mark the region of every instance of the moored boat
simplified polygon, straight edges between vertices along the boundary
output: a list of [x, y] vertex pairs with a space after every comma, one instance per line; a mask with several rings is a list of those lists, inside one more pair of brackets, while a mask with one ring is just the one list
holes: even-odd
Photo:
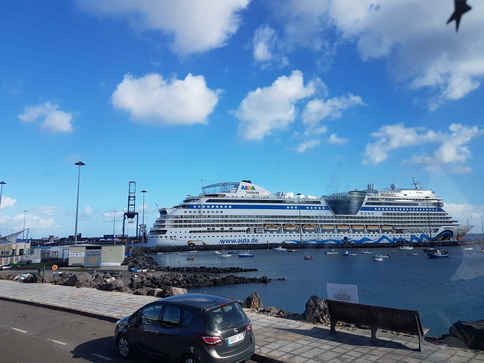
[[449, 255], [449, 253], [440, 249], [434, 249], [436, 250], [426, 252], [429, 258], [437, 258], [448, 257]]
[[167, 246], [245, 244], [316, 243], [397, 243], [404, 240], [410, 243], [460, 241], [473, 226], [461, 225], [443, 209], [443, 200], [432, 191], [422, 189], [415, 180], [413, 188], [398, 188], [395, 184], [389, 189], [377, 190], [371, 183], [366, 190], [355, 190], [318, 197], [314, 196], [296, 196], [291, 193], [279, 192], [274, 194], [248, 180], [237, 182], [223, 182], [202, 187], [202, 193], [194, 196], [189, 195], [180, 203], [172, 208], [159, 208], [159, 215], [149, 233], [147, 246]]
[[238, 257], [245, 258], [254, 257], [254, 254], [253, 254], [248, 251], [246, 252], [240, 253], [239, 252]]
[[400, 246], [399, 249], [402, 250], [413, 250], [413, 246], [409, 245], [402, 245], [404, 246]]
[[357, 254], [355, 253], [351, 253], [347, 250], [342, 254], [345, 256], [356, 256]]

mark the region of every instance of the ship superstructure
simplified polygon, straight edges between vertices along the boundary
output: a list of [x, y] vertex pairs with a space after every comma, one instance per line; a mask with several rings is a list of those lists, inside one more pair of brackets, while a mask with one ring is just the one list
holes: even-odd
[[378, 190], [372, 185], [368, 185], [367, 190], [356, 190], [319, 197], [312, 197], [280, 192], [274, 194], [248, 180], [238, 182], [225, 182], [213, 184], [203, 187], [200, 196], [187, 196], [183, 202], [171, 208], [161, 208], [160, 213], [149, 233], [148, 245], [227, 244], [307, 243], [339, 243], [344, 242], [369, 243], [445, 241], [461, 240], [473, 226], [462, 226], [445, 211], [443, 200], [432, 191], [422, 189], [415, 180], [413, 188], [401, 189], [393, 184], [390, 189]]

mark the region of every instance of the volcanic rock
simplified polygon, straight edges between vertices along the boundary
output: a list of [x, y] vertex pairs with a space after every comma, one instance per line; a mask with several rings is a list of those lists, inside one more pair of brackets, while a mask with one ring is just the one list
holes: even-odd
[[459, 321], [453, 324], [449, 330], [450, 334], [465, 343], [468, 348], [479, 350], [484, 350], [484, 319], [479, 321]]
[[305, 320], [314, 323], [321, 323], [326, 324], [330, 323], [329, 313], [327, 305], [326, 300], [317, 296], [311, 296], [311, 297], [306, 304], [306, 308], [302, 315]]
[[254, 292], [243, 301], [242, 305], [244, 308], [255, 309], [261, 309], [263, 306], [263, 304], [259, 294], [256, 292]]

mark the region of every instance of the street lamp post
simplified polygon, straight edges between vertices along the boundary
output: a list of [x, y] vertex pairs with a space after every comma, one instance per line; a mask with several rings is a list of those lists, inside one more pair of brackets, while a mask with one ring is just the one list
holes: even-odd
[[142, 216], [142, 247], [144, 247], [145, 234], [145, 230], [146, 228], [144, 219], [145, 205], [145, 193], [147, 192], [146, 190], [142, 190], [141, 192], [143, 196]]
[[22, 230], [23, 235], [22, 238], [24, 241], [25, 243], [25, 229], [26, 219], [26, 215], [27, 211], [25, 209], [24, 212], [23, 227], [23, 232]]
[[3, 191], [3, 185], [4, 185], [7, 183], [3, 181], [0, 181], [0, 210], [1, 208], [2, 199]]
[[113, 211], [113, 244], [117, 243], [116, 242], [115, 233], [115, 227], [116, 217], [115, 219], [116, 215], [116, 211]]
[[74, 244], [77, 244], [77, 240], [78, 234], [77, 236], [78, 224], [78, 214], [79, 200], [80, 180], [80, 168], [86, 164], [81, 161], [79, 161], [74, 164], [78, 166], [78, 175], [77, 194], [76, 210], [75, 225], [75, 229], [74, 240]]

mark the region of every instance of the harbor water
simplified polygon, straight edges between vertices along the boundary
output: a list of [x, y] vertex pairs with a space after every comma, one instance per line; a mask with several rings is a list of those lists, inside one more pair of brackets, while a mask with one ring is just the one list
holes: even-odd
[[[324, 254], [329, 249], [318, 249], [308, 248], [292, 252], [283, 252], [272, 250], [251, 250], [255, 257], [241, 258], [235, 253], [230, 258], [221, 258], [212, 251], [153, 254], [159, 265], [177, 267], [186, 266], [229, 267], [256, 268], [256, 272], [241, 273], [242, 276], [255, 277], [267, 276], [273, 280], [267, 284], [247, 284], [190, 289], [190, 292], [206, 291], [210, 293], [244, 299], [254, 292], [258, 292], [261, 297], [264, 307], [273, 306], [289, 312], [302, 313], [305, 309], [305, 305], [311, 296], [327, 297], [327, 283], [357, 285], [359, 303], [414, 310], [419, 311], [424, 328], [430, 329], [428, 336], [439, 336], [448, 333], [450, 325], [460, 320], [473, 321], [484, 320], [484, 255], [481, 251], [482, 246], [475, 246], [471, 251], [458, 246], [444, 248], [450, 253], [448, 258], [429, 259], [426, 253], [419, 249], [407, 250], [380, 248], [372, 248], [367, 251], [363, 248], [349, 250], [352, 256], [343, 256], [344, 249], [335, 249], [340, 253], [335, 255]], [[376, 253], [391, 256], [380, 262], [374, 262], [373, 257]], [[305, 256], [313, 257], [308, 261]]]

